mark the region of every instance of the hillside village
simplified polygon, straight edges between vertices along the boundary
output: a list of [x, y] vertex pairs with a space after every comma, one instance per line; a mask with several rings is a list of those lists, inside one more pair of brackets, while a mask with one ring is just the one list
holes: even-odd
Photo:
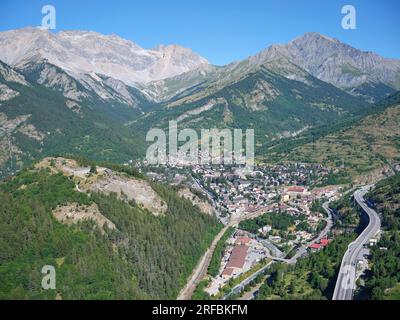
[[320, 165], [308, 165], [296, 163], [292, 164], [271, 166], [258, 166], [256, 170], [249, 174], [244, 168], [237, 168], [222, 166], [203, 166], [195, 165], [190, 167], [177, 165], [157, 166], [139, 165], [140, 170], [153, 180], [179, 186], [183, 185], [205, 201], [211, 203], [214, 211], [222, 223], [227, 225], [235, 221], [243, 221], [236, 224], [234, 233], [226, 240], [217, 275], [211, 278], [205, 291], [212, 296], [218, 295], [221, 289], [229, 284], [231, 280], [237, 278], [264, 263], [269, 259], [290, 259], [300, 249], [306, 249], [303, 254], [307, 252], [318, 251], [330, 242], [327, 236], [315, 241], [317, 237], [326, 226], [329, 218], [321, 206], [323, 201], [330, 201], [340, 198], [343, 189], [339, 186], [316, 186], [321, 179], [328, 174], [328, 170]]

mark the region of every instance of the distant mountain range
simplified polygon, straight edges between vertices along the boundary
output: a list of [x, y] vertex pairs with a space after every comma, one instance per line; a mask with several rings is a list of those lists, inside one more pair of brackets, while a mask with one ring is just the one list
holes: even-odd
[[[330, 38], [315, 32], [307, 33], [284, 45], [272, 45], [259, 53], [244, 60], [230, 64], [224, 67], [215, 67], [207, 65], [202, 65], [197, 69], [163, 82], [153, 83], [154, 87], [164, 85], [164, 91], [178, 82], [189, 87], [204, 82], [208, 84], [217, 82], [222, 84], [232, 82], [264, 66], [277, 72], [289, 79], [304, 82], [307, 74], [325, 82], [332, 84], [353, 94], [363, 96], [370, 100], [380, 99], [387, 93], [400, 89], [400, 59], [385, 59], [371, 52], [365, 52], [354, 48], [335, 39]], [[372, 89], [373, 92], [368, 94], [368, 89]], [[183, 89], [179, 88], [176, 92]]]
[[368, 85], [372, 87], [382, 85], [398, 90], [400, 89], [400, 80], [399, 76], [400, 64], [399, 60], [383, 58], [372, 52], [364, 52], [356, 49], [335, 39], [330, 38], [317, 33], [308, 33], [284, 45], [274, 45], [261, 52], [257, 55], [251, 58], [254, 63], [261, 64], [267, 61], [278, 61], [281, 59], [287, 59], [288, 63], [293, 63], [302, 68], [320, 80], [330, 83], [340, 88], [348, 90], [352, 93], [357, 94], [357, 89], [362, 86]]
[[274, 45], [247, 59], [221, 67], [212, 65], [191, 50], [175, 45], [161, 46], [148, 50], [114, 35], [108, 36], [86, 31], [67, 31], [56, 33], [36, 28], [24, 28], [0, 33], [0, 142], [2, 149], [0, 156], [0, 169], [4, 175], [41, 156], [62, 153], [80, 154], [103, 160], [124, 161], [141, 156], [145, 150], [144, 135], [150, 127], [166, 127], [169, 120], [178, 120], [181, 127], [204, 128], [215, 127], [256, 128], [257, 147], [284, 137], [296, 136], [312, 128], [347, 119], [364, 113], [371, 105], [400, 89], [400, 60], [383, 58], [373, 53], [360, 51], [337, 40], [315, 33], [308, 33], [286, 44]]
[[167, 78], [192, 70], [203, 64], [208, 64], [207, 60], [201, 57], [190, 50], [176, 45], [163, 46], [161, 45], [153, 49], [147, 50], [132, 42], [121, 38], [115, 35], [106, 36], [95, 32], [83, 31], [66, 31], [55, 33], [37, 28], [25, 28], [0, 33], [0, 41], [1, 47], [0, 60], [12, 66], [20, 66], [32, 61], [45, 60], [57, 66], [78, 78], [83, 75], [95, 73], [123, 81], [129, 85]]

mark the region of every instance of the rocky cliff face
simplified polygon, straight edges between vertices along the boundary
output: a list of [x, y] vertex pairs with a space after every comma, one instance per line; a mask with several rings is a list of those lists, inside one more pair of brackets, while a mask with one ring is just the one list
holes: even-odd
[[39, 57], [63, 69], [74, 76], [90, 73], [102, 74], [123, 81], [129, 85], [163, 79], [175, 76], [194, 69], [203, 64], [208, 64], [207, 60], [194, 53], [191, 49], [184, 48], [176, 45], [162, 46], [150, 50], [144, 49], [132, 42], [121, 38], [115, 35], [103, 35], [95, 32], [83, 31], [66, 31], [55, 33], [37, 28], [25, 28], [0, 33], [0, 60], [12, 66], [18, 65]]
[[[354, 95], [361, 96], [372, 102], [380, 99], [400, 88], [400, 60], [383, 58], [374, 53], [361, 51], [337, 40], [314, 32], [307, 33], [286, 44], [274, 45], [247, 59], [221, 67], [212, 66], [203, 58], [191, 50], [177, 45], [159, 46], [152, 49], [144, 49], [133, 42], [121, 38], [115, 35], [103, 35], [95, 32], [83, 31], [65, 31], [54, 33], [36, 28], [26, 28], [22, 29], [0, 32], [0, 60], [16, 68], [20, 68], [36, 61], [45, 61], [60, 68], [78, 80], [87, 80], [88, 75], [105, 77], [121, 81], [126, 85], [138, 88], [151, 99], [157, 101], [169, 99], [175, 95], [200, 84], [209, 92], [239, 80], [263, 66], [279, 73], [289, 79], [305, 82], [307, 74], [334, 85]], [[128, 102], [126, 91], [123, 87], [119, 93]]]
[[378, 83], [380, 82], [396, 89], [400, 89], [400, 60], [383, 58], [372, 52], [365, 52], [354, 48], [337, 40], [325, 36], [317, 33], [308, 33], [284, 45], [274, 45], [268, 48], [249, 59], [253, 64], [261, 64], [279, 59], [284, 57], [293, 63], [299, 66], [317, 78], [341, 88], [352, 88], [357, 87], [367, 82]]
[[[284, 45], [274, 45], [247, 59], [219, 67], [208, 64], [206, 60], [188, 49], [175, 45], [161, 46], [148, 50], [117, 36], [85, 31], [67, 31], [54, 33], [36, 28], [0, 32], [0, 115], [3, 120], [0, 124], [0, 143], [4, 151], [0, 155], [0, 176], [2, 167], [8, 170], [6, 174], [19, 168], [21, 164], [49, 154], [69, 153], [88, 154], [94, 157], [121, 162], [133, 159], [143, 154], [145, 148], [144, 135], [152, 127], [167, 127], [169, 120], [179, 120], [180, 125], [197, 129], [214, 127], [257, 128], [256, 143], [260, 146], [275, 140], [363, 113], [369, 103], [379, 101], [400, 87], [400, 60], [382, 58], [374, 53], [361, 51], [339, 41], [316, 33], [308, 33]], [[11, 123], [15, 128], [11, 131], [6, 128]]]

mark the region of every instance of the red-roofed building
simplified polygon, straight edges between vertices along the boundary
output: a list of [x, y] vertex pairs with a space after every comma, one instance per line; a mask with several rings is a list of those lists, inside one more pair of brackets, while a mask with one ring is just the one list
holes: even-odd
[[241, 269], [244, 266], [247, 254], [248, 248], [246, 245], [238, 245], [233, 248], [233, 249], [228, 262], [225, 268], [237, 268]]
[[230, 277], [232, 275], [234, 268], [228, 267], [230, 268], [225, 268], [222, 273], [221, 276], [224, 277]]
[[304, 193], [306, 189], [302, 187], [296, 186], [291, 186], [293, 187], [289, 187], [287, 188], [287, 192], [298, 193]]
[[322, 239], [321, 239], [319, 243], [314, 243], [310, 245], [309, 244], [309, 248], [314, 250], [318, 250], [328, 245], [329, 243], [329, 239], [325, 238], [324, 238]]
[[322, 240], [321, 238], [320, 244], [325, 247], [326, 246], [328, 245], [330, 241], [328, 240], [330, 239], [324, 238]]
[[244, 237], [239, 237], [235, 242], [235, 244], [240, 245], [247, 245], [251, 240], [251, 238], [243, 236]]

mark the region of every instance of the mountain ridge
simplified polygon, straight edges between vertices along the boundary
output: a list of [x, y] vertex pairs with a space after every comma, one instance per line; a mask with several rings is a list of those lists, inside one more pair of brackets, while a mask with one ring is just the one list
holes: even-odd
[[[400, 60], [384, 58], [370, 51], [362, 51], [338, 40], [315, 32], [311, 32], [300, 36], [285, 44], [274, 44], [259, 52], [241, 61], [236, 61], [221, 67], [209, 68], [209, 72], [199, 76], [196, 69], [169, 79], [149, 83], [148, 90], [154, 87], [159, 91], [168, 92], [165, 99], [172, 98], [176, 85], [172, 84], [183, 78], [186, 78], [184, 84], [176, 93], [195, 85], [202, 84], [206, 86], [222, 86], [230, 83], [250, 73], [255, 71], [263, 65], [278, 67], [284, 67], [288, 63], [294, 65], [322, 81], [335, 85], [353, 95], [358, 96], [369, 102], [375, 102], [400, 89]], [[368, 88], [380, 87], [381, 91], [377, 94], [369, 95], [365, 89], [366, 85]], [[286, 76], [297, 76], [295, 74]]]
[[146, 82], [170, 77], [190, 70], [202, 64], [208, 64], [207, 60], [196, 54], [190, 49], [175, 45], [161, 46], [155, 49], [144, 49], [132, 41], [121, 38], [115, 35], [104, 35], [91, 31], [62, 31], [55, 33], [38, 28], [25, 28], [0, 32], [0, 59], [13, 67], [39, 54], [43, 58], [67, 71], [72, 75], [79, 78], [79, 75], [93, 72], [104, 74], [122, 81], [129, 85], [133, 85], [139, 82]]
[[[1, 127], [11, 126], [13, 130], [0, 139], [2, 145], [13, 142], [13, 148], [6, 148], [18, 161], [59, 154], [61, 146], [71, 153], [88, 156], [89, 149], [93, 157], [115, 161], [127, 161], [144, 154], [146, 131], [153, 127], [166, 127], [169, 120], [179, 120], [179, 127], [208, 128], [256, 128], [256, 143], [258, 147], [267, 147], [271, 141], [280, 140], [335, 121], [340, 122], [360, 114], [375, 101], [380, 100], [395, 91], [395, 83], [400, 76], [400, 60], [385, 59], [371, 53], [361, 51], [339, 41], [317, 33], [307, 33], [286, 44], [273, 45], [249, 58], [220, 67], [211, 64], [190, 50], [176, 45], [162, 46], [147, 50], [130, 41], [114, 35], [107, 35], [86, 31], [62, 31], [56, 34], [35, 28], [0, 32], [0, 61], [4, 61], [0, 83]], [[153, 81], [137, 83], [130, 77], [138, 71], [151, 78], [156, 69], [160, 71], [158, 79], [174, 71], [174, 76]], [[13, 158], [5, 153], [0, 158], [1, 168]], [[92, 69], [79, 68], [81, 60], [91, 64]], [[115, 71], [105, 68], [116, 64], [120, 65]], [[78, 68], [73, 73], [63, 63]], [[323, 59], [332, 54], [327, 65]], [[24, 35], [20, 39], [9, 35]], [[79, 123], [79, 128], [72, 130], [73, 126]], [[81, 59], [77, 62], [70, 57]], [[19, 86], [12, 81], [20, 82]]]

